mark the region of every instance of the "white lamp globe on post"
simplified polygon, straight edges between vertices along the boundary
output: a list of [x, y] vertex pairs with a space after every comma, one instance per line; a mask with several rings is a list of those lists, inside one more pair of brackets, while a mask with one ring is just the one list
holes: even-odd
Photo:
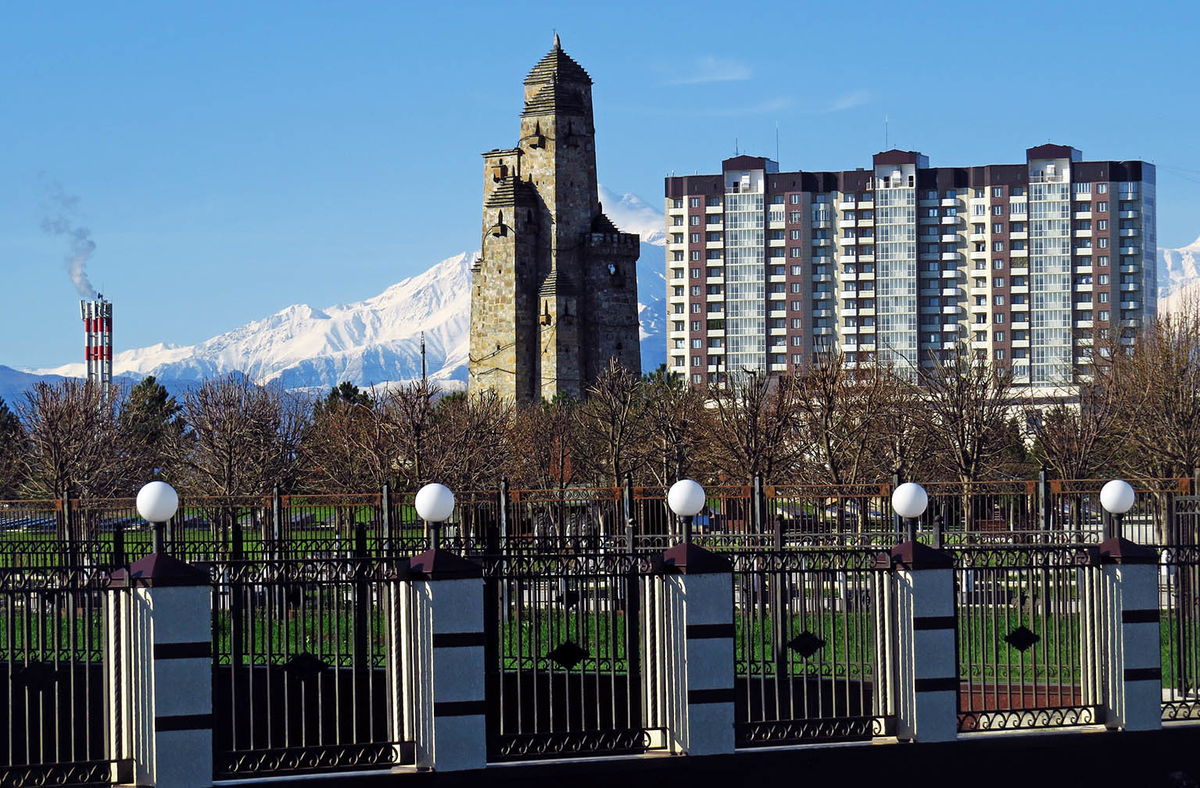
[[415, 498], [414, 505], [418, 514], [426, 523], [432, 536], [431, 547], [435, 548], [439, 547], [440, 537], [440, 530], [442, 523], [452, 515], [455, 504], [455, 497], [449, 488], [439, 483], [430, 483], [423, 486], [418, 492]]
[[1102, 488], [1100, 496], [1102, 506], [1115, 520], [1115, 530], [1114, 537], [1122, 538], [1123, 517], [1134, 505], [1136, 498], [1135, 489], [1127, 482], [1120, 479], [1114, 479], [1107, 482]]
[[906, 521], [908, 532], [907, 539], [915, 543], [917, 536], [917, 520], [926, 510], [928, 503], [927, 493], [921, 485], [911, 482], [907, 482], [897, 486], [893, 492], [891, 500], [893, 508], [899, 516]]
[[136, 497], [136, 507], [140, 515], [153, 526], [153, 552], [162, 554], [165, 550], [164, 537], [165, 524], [175, 515], [178, 508], [178, 495], [172, 486], [160, 480], [154, 480], [141, 487]]
[[683, 526], [683, 538], [685, 543], [690, 543], [693, 518], [704, 508], [706, 501], [706, 495], [702, 485], [690, 479], [682, 479], [672, 485], [668, 492], [667, 501], [670, 508], [676, 515], [682, 518]]

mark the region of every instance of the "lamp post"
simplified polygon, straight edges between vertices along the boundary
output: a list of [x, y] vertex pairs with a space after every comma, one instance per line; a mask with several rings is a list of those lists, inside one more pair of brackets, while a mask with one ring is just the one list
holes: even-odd
[[178, 495], [171, 485], [159, 480], [154, 480], [141, 487], [136, 497], [136, 507], [140, 515], [153, 526], [153, 553], [165, 553], [164, 534], [166, 522], [174, 516], [178, 508]]
[[682, 479], [672, 485], [668, 492], [667, 501], [670, 508], [676, 515], [682, 518], [683, 526], [683, 540], [686, 544], [691, 542], [691, 533], [693, 518], [704, 508], [706, 497], [703, 487], [692, 479]]
[[1119, 479], [1114, 479], [1107, 482], [1102, 488], [1100, 495], [1102, 507], [1115, 519], [1115, 531], [1112, 535], [1119, 539], [1123, 537], [1123, 517], [1132, 507], [1136, 498], [1136, 494], [1132, 486], [1126, 481]]
[[891, 500], [893, 508], [898, 515], [906, 520], [908, 541], [916, 542], [917, 536], [917, 520], [926, 510], [928, 503], [927, 493], [921, 485], [911, 482], [907, 482], [897, 486], [893, 492]]
[[439, 483], [430, 483], [423, 486], [418, 492], [415, 498], [414, 504], [418, 514], [425, 522], [431, 533], [431, 548], [438, 548], [440, 544], [440, 530], [443, 522], [449, 518], [453, 512], [455, 504], [455, 497], [450, 489]]

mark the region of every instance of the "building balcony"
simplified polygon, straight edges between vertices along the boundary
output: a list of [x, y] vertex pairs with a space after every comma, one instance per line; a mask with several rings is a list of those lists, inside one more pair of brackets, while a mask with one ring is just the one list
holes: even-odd
[[1075, 273], [1087, 275], [1093, 273], [1092, 261], [1089, 258], [1088, 260], [1080, 261], [1081, 264], [1075, 266]]
[[1123, 219], [1134, 219], [1138, 217], [1139, 213], [1137, 210], [1122, 210], [1118, 212], [1118, 218]]
[[856, 226], [860, 228], [874, 228], [874, 219], [858, 219]]
[[873, 235], [871, 236], [859, 236], [858, 241], [859, 245], [873, 245], [875, 240]]
[[1024, 276], [1028, 275], [1028, 270], [1027, 266], [1015, 266], [1010, 269], [1010, 274], [1013, 276]]
[[1010, 292], [1014, 294], [1029, 294], [1029, 285], [1022, 285], [1020, 286], [1010, 286]]
[[955, 226], [962, 223], [962, 217], [956, 215], [952, 216], [944, 216], [940, 218], [940, 224], [944, 226]]
[[962, 289], [957, 287], [944, 287], [939, 291], [941, 297], [960, 298], [964, 296], [964, 293]]
[[841, 210], [854, 210], [856, 207], [856, 202], [853, 200], [845, 200], [837, 204], [840, 211]]
[[872, 263], [875, 261], [875, 257], [873, 251], [863, 252], [858, 255], [859, 262], [866, 263]]
[[958, 315], [963, 313], [963, 308], [958, 305], [943, 305], [940, 310], [943, 315]]
[[1028, 258], [1029, 254], [1028, 249], [1013, 249], [1009, 251], [1010, 257], [1017, 258]]
[[958, 251], [942, 251], [940, 257], [941, 261], [959, 261], [963, 259], [963, 254]]
[[1011, 311], [1019, 311], [1028, 312], [1030, 307], [1028, 303], [1019, 304], [1015, 303], [1010, 306]]
[[814, 229], [830, 229], [832, 225], [832, 221], [828, 219], [822, 219], [820, 220], [813, 220], [811, 223], [811, 227]]
[[1015, 321], [1011, 325], [1012, 330], [1016, 331], [1019, 330], [1027, 330], [1031, 327], [1028, 321]]
[[1136, 246], [1124, 246], [1120, 248], [1120, 254], [1124, 256], [1132, 255], [1136, 255], [1140, 253], [1140, 247]]
[[1139, 265], [1133, 264], [1128, 264], [1120, 266], [1119, 271], [1122, 273], [1138, 273], [1141, 269]]
[[827, 238], [815, 238], [811, 241], [812, 246], [821, 247], [825, 247], [832, 246], [833, 244], [832, 240]]
[[1020, 232], [1010, 232], [1010, 240], [1028, 240], [1028, 231], [1022, 231]]
[[1078, 210], [1073, 213], [1073, 218], [1077, 220], [1090, 220], [1092, 217], [1092, 212], [1089, 208], [1084, 210]]
[[1093, 292], [1093, 283], [1078, 283], [1074, 285], [1074, 290], [1077, 292]]
[[843, 335], [857, 335], [858, 331], [858, 326], [843, 326], [840, 330]]
[[1128, 283], [1122, 283], [1120, 286], [1120, 291], [1125, 292], [1133, 292], [1139, 290], [1139, 284], [1135, 282], [1130, 282]]
[[1075, 255], [1080, 256], [1086, 256], [1090, 257], [1093, 253], [1093, 249], [1090, 247], [1078, 247], [1072, 250]]
[[952, 197], [943, 197], [940, 202], [941, 207], [963, 207], [963, 200], [957, 196]]
[[1021, 347], [1026, 348], [1030, 347], [1030, 340], [1027, 339], [1023, 340], [1012, 340], [1012, 347]]
[[1119, 230], [1119, 236], [1123, 238], [1136, 237], [1139, 233], [1138, 229], [1131, 228]]
[[834, 292], [830, 291], [817, 291], [812, 294], [813, 300], [825, 300], [830, 299], [834, 297]]
[[833, 316], [833, 310], [824, 308], [819, 308], [811, 311], [812, 318], [827, 318]]
[[1085, 193], [1076, 192], [1073, 196], [1074, 201], [1088, 201], [1092, 200], [1092, 196], [1091, 192], [1083, 192]]
[[856, 237], [848, 237], [842, 236], [838, 238], [838, 246], [853, 246], [859, 243], [860, 239]]
[[956, 244], [960, 242], [960, 236], [956, 234], [944, 234], [939, 237], [940, 243], [947, 244]]
[[1079, 238], [1092, 238], [1093, 231], [1089, 229], [1078, 229], [1074, 231], [1074, 237]]

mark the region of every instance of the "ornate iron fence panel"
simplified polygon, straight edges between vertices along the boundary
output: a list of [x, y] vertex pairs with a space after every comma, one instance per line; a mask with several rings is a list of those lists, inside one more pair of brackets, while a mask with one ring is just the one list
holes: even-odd
[[[1099, 493], [1107, 479], [1092, 480], [1049, 480], [1049, 513], [1054, 531], [1074, 534], [1077, 542], [1100, 543], [1105, 537], [1106, 514], [1100, 503]], [[1170, 540], [1171, 512], [1178, 497], [1187, 495], [1191, 489], [1191, 480], [1187, 478], [1145, 479], [1126, 479], [1134, 488], [1138, 494], [1134, 506], [1123, 518], [1123, 532], [1125, 537], [1142, 544], [1167, 544]]]
[[874, 569], [875, 550], [810, 550], [730, 553], [734, 566], [736, 701], [735, 731], [738, 746], [762, 746], [804, 741], [867, 739], [892, 732], [895, 720], [890, 640], [895, 633], [888, 572]]
[[[1161, 551], [1159, 569], [1160, 641], [1163, 697], [1162, 704], [1162, 720], [1200, 719], [1200, 545], [1190, 544], [1170, 547]], [[1197, 517], [1200, 513], [1190, 501], [1181, 517]]]
[[411, 624], [412, 602], [405, 583], [394, 580], [393, 562], [367, 558], [328, 557], [291, 560], [228, 561], [213, 564], [214, 588], [214, 764], [217, 777], [389, 767], [414, 760], [411, 700], [403, 664], [410, 652], [407, 639], [400, 634]]
[[901, 539], [890, 504], [891, 485], [855, 484], [851, 485], [799, 485], [779, 486], [769, 485], [765, 486], [766, 522], [763, 529], [769, 532], [773, 529], [779, 533], [778, 546], [809, 546], [820, 547], [866, 545], [892, 545]]
[[587, 554], [529, 554], [487, 558], [484, 562], [489, 760], [641, 753], [654, 744], [642, 695], [644, 607], [652, 564], [650, 557], [625, 553]]
[[122, 692], [127, 690], [127, 678], [118, 667], [123, 640], [114, 634], [120, 630], [114, 619], [122, 608], [116, 600], [128, 591], [109, 590], [106, 570], [83, 567], [44, 567], [0, 570], [0, 662], [5, 680], [0, 684], [0, 703], [4, 708], [0, 738], [0, 785], [45, 785], [108, 784], [133, 777], [125, 746]]
[[1100, 567], [1094, 547], [1007, 546], [990, 548], [950, 548], [955, 557], [956, 612], [959, 689], [958, 730], [973, 731], [1066, 726], [1096, 723], [1102, 690], [1100, 670], [1102, 626], [1100, 615]]

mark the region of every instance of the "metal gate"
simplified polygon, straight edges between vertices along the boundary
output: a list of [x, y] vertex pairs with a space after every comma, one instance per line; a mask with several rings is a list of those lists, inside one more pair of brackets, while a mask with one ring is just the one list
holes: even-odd
[[889, 665], [890, 643], [895, 634], [887, 596], [889, 574], [873, 567], [878, 551], [845, 549], [730, 553], [734, 566], [735, 637], [734, 652], [736, 672], [735, 731], [738, 746], [774, 745], [801, 741], [865, 739], [893, 732], [895, 709]]
[[390, 576], [390, 562], [374, 558], [312, 557], [302, 560], [225, 561], [214, 566], [214, 766], [217, 777], [373, 768], [415, 762], [406, 694], [387, 643], [403, 644], [401, 618], [410, 598]]
[[7, 569], [0, 572], [0, 658], [4, 680], [0, 685], [3, 730], [0, 734], [0, 785], [30, 785], [108, 784], [132, 779], [132, 762], [124, 757], [122, 690], [128, 691], [121, 650], [129, 645], [114, 635], [119, 629], [113, 619], [127, 606], [119, 602], [129, 591], [108, 589], [107, 571], [93, 567], [43, 567]]
[[1100, 566], [1095, 548], [1026, 546], [1007, 546], [992, 548], [955, 548], [956, 612], [959, 689], [958, 729], [962, 731], [1037, 728], [1090, 724], [1101, 720], [1098, 713], [1103, 679], [1101, 673]]
[[646, 725], [642, 692], [644, 579], [650, 573], [650, 558], [626, 553], [593, 553], [581, 555], [513, 555], [485, 559], [488, 760], [640, 753], [652, 745]]

